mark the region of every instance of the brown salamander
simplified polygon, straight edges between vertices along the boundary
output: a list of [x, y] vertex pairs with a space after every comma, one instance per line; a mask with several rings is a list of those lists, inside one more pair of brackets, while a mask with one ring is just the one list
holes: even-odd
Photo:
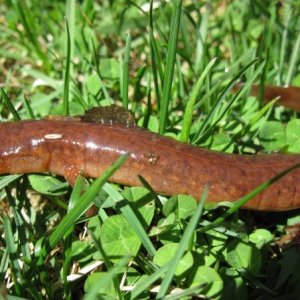
[[[218, 202], [226, 200], [231, 201], [237, 200], [276, 174], [293, 165], [300, 162], [300, 155], [265, 154], [259, 155], [238, 155], [221, 153], [179, 142], [171, 138], [162, 136], [134, 126], [126, 126], [122, 124], [108, 124], [91, 123], [83, 119], [63, 117], [45, 120], [10, 122], [0, 124], [0, 174], [17, 173], [50, 172], [64, 176], [70, 183], [74, 183], [75, 178], [81, 172], [86, 177], [97, 177], [113, 163], [121, 154], [129, 153], [129, 157], [125, 164], [112, 176], [111, 181], [126, 185], [133, 186], [141, 185], [138, 175], [142, 176], [148, 181], [155, 191], [166, 195], [183, 194], [191, 194], [198, 200], [206, 183], [210, 186], [208, 201]], [[273, 211], [279, 211], [288, 210], [300, 207], [300, 170], [297, 169], [279, 180], [246, 204], [244, 208], [256, 210]]]
[[[300, 112], [300, 87], [293, 86], [289, 86], [285, 87], [281, 86], [266, 85], [265, 87], [264, 85], [264, 94], [263, 96], [264, 102], [268, 102], [272, 100], [277, 99], [277, 103], [281, 105], [289, 108], [294, 110], [298, 112]], [[250, 94], [254, 96], [258, 96], [259, 94], [259, 86], [257, 85], [252, 85], [250, 92]], [[238, 84], [234, 87], [234, 91], [236, 91], [240, 88], [242, 84]]]

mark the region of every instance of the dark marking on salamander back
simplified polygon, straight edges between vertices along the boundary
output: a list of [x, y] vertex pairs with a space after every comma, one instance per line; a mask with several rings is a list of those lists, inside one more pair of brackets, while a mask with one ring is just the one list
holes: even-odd
[[115, 105], [109, 105], [111, 106], [97, 107], [93, 108], [87, 111], [86, 111], [84, 115], [80, 116], [81, 120], [84, 122], [98, 123], [104, 125], [122, 125], [126, 127], [136, 127], [136, 123], [133, 116], [130, 111], [129, 111], [122, 107]]
[[159, 156], [156, 154], [151, 152], [147, 152], [142, 155], [147, 159], [147, 160], [150, 165], [154, 165], [156, 164], [158, 159], [159, 159]]

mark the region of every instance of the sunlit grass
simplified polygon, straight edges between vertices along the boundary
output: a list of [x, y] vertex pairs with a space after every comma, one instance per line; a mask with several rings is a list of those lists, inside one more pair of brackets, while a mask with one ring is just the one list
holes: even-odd
[[[261, 96], [266, 84], [292, 84], [300, 86], [299, 54], [300, 40], [300, 8], [297, 1], [286, 1], [278, 5], [273, 1], [197, 1], [99, 1], [53, 1], [47, 5], [44, 1], [29, 0], [25, 3], [6, 1], [0, 6], [0, 46], [1, 122], [40, 118], [50, 114], [83, 114], [88, 108], [112, 104], [122, 105], [132, 111], [139, 125], [182, 141], [229, 153], [258, 153], [273, 147], [260, 139], [262, 130], [274, 131], [282, 125], [282, 133], [287, 123], [297, 127], [297, 113], [270, 104], [264, 106], [261, 97], [257, 101], [248, 95], [251, 83], [259, 84]], [[167, 197], [156, 194], [142, 177], [141, 181], [146, 188], [126, 188], [105, 182], [121, 161], [96, 181], [79, 177], [73, 189], [61, 177], [9, 175], [0, 178], [0, 290], [5, 286], [8, 294], [29, 299], [71, 299], [76, 297], [91, 299], [100, 294], [103, 298], [134, 299], [179, 299], [201, 294], [218, 299], [238, 299], [284, 297], [296, 298], [299, 274], [297, 267], [300, 254], [292, 248], [279, 251], [273, 241], [284, 233], [283, 227], [299, 221], [298, 211], [278, 214], [260, 214], [238, 210], [242, 204], [273, 181], [267, 182], [232, 206], [226, 208], [207, 203], [204, 208], [189, 196]], [[96, 204], [99, 213], [93, 217], [84, 217], [84, 213], [92, 203]], [[279, 150], [297, 149], [297, 145], [287, 145], [278, 139]], [[244, 81], [244, 86], [237, 92], [232, 92], [237, 81]], [[286, 134], [298, 134], [288, 126]], [[177, 251], [169, 253], [168, 245]]]

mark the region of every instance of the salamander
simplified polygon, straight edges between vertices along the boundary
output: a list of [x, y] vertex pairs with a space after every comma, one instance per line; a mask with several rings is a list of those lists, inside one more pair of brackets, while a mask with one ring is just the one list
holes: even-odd
[[[140, 186], [141, 182], [138, 176], [142, 176], [152, 187], [156, 192], [166, 195], [187, 194], [199, 199], [206, 183], [209, 187], [208, 201], [214, 202], [227, 201], [234, 201], [245, 195], [262, 183], [287, 168], [300, 162], [300, 155], [294, 154], [270, 154], [246, 155], [228, 154], [209, 150], [178, 141], [172, 138], [159, 135], [136, 126], [120, 123], [95, 122], [87, 119], [66, 117], [50, 118], [42, 120], [27, 120], [15, 122], [0, 123], [0, 174], [43, 172], [49, 172], [64, 176], [72, 185], [79, 173], [92, 178], [100, 176], [121, 154], [129, 153], [127, 161], [110, 179], [110, 181], [129, 186]], [[281, 211], [294, 209], [300, 207], [300, 169], [296, 169], [270, 186], [264, 191], [249, 201], [243, 208], [254, 210], [269, 211]]]
[[[300, 87], [292, 86], [288, 86], [284, 87], [282, 86], [266, 85], [265, 87], [264, 85], [263, 98], [264, 102], [268, 102], [272, 100], [277, 99], [277, 104], [287, 107], [298, 112], [300, 112]], [[250, 94], [254, 96], [258, 96], [259, 94], [259, 86], [257, 85], [252, 85], [251, 89], [250, 90]], [[234, 88], [235, 92], [236, 91], [241, 87], [241, 84], [237, 84]]]

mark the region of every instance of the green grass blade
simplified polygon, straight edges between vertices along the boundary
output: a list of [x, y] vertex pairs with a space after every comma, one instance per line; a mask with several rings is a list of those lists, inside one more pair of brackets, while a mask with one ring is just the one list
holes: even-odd
[[186, 94], [184, 86], [184, 77], [181, 66], [181, 62], [178, 54], [175, 58], [176, 67], [177, 75], [177, 79], [178, 81], [176, 85], [176, 96], [182, 99], [182, 98], [186, 98]]
[[23, 25], [28, 39], [40, 60], [42, 61], [46, 69], [48, 70], [50, 69], [50, 65], [47, 57], [43, 52], [37, 39], [38, 35], [32, 28], [36, 28], [34, 25], [35, 20], [26, 5], [26, 2], [20, 1], [16, 1], [15, 4], [17, 6], [17, 10], [19, 14], [21, 23]]
[[[249, 133], [250, 134], [251, 129], [253, 129], [263, 117], [266, 119], [267, 119], [268, 113], [269, 112], [276, 101], [277, 100], [272, 100], [274, 101], [271, 101], [261, 108], [259, 111], [255, 113], [249, 123], [242, 127], [237, 133], [232, 136], [232, 142], [222, 149], [224, 151], [234, 143], [244, 136], [245, 136]], [[252, 136], [253, 136], [257, 134], [259, 130], [259, 126], [253, 134], [252, 132]]]
[[[271, 18], [271, 13], [268, 11], [267, 6], [264, 5], [264, 2], [261, 2], [257, 0], [252, 0], [250, 4], [256, 6], [259, 11], [259, 15], [260, 14], [264, 16], [269, 19]], [[277, 31], [278, 30], [281, 34], [284, 29], [284, 27], [282, 23], [281, 23], [279, 18], [277, 18], [275, 23]], [[260, 17], [258, 14], [256, 17]]]
[[206, 186], [203, 192], [197, 208], [184, 231], [177, 250], [167, 271], [161, 284], [160, 289], [157, 295], [156, 299], [162, 299], [166, 294], [168, 289], [176, 270], [178, 264], [185, 251], [188, 247], [188, 245], [197, 225], [202, 214], [204, 204], [206, 200], [208, 191], [208, 187]]
[[18, 113], [15, 109], [12, 103], [3, 89], [1, 87], [1, 93], [2, 99], [4, 103], [12, 114], [15, 121], [17, 121], [21, 120], [21, 118]]
[[214, 84], [206, 93], [200, 100], [200, 101], [195, 104], [195, 109], [199, 109], [204, 104], [219, 90], [223, 82], [219, 81], [215, 83]]
[[86, 178], [81, 175], [79, 175], [76, 179], [72, 192], [70, 198], [68, 206], [68, 211], [71, 211], [77, 204], [82, 193], [84, 189], [85, 179]]
[[270, 9], [271, 11], [269, 17], [270, 18], [269, 22], [266, 26], [267, 28], [265, 29], [263, 43], [261, 43], [261, 50], [259, 54], [259, 58], [261, 62], [265, 61], [265, 65], [262, 71], [260, 81], [259, 91], [258, 95], [258, 99], [262, 105], [264, 98], [264, 93], [266, 77], [267, 76], [271, 61], [270, 58], [271, 49], [272, 45], [272, 41], [273, 31], [276, 14], [276, 9], [275, 5], [272, 5]]
[[128, 155], [123, 155], [108, 169], [103, 173], [101, 177], [97, 178], [92, 184], [88, 190], [81, 196], [77, 202], [77, 205], [64, 217], [60, 223], [56, 228], [49, 238], [49, 244], [50, 248], [55, 247], [61, 239], [62, 239], [66, 232], [66, 228], [73, 226], [76, 221], [92, 204], [94, 199], [103, 186], [106, 181], [112, 176], [115, 171], [117, 171], [126, 160]]
[[[105, 265], [107, 269], [112, 271], [114, 268], [114, 267], [109, 260], [101, 244], [101, 238], [100, 240], [96, 238], [92, 231], [89, 231], [90, 234], [92, 238], [94, 244], [96, 248], [100, 254], [103, 259]], [[118, 275], [118, 272], [114, 273], [114, 272], [109, 273], [108, 271], [103, 279], [105, 283], [105, 279], [108, 282], [112, 280], [114, 285], [114, 287], [118, 295], [118, 299], [123, 299], [122, 294], [120, 289], [120, 285], [118, 281], [116, 279], [116, 275]], [[124, 265], [128, 264], [128, 259], [126, 263], [126, 259], [125, 257], [119, 261], [119, 265], [125, 264]], [[100, 286], [99, 284], [98, 287]]]
[[159, 53], [158, 46], [153, 33], [154, 29], [153, 24], [152, 13], [150, 13], [150, 17], [149, 21], [150, 25], [149, 32], [149, 36], [151, 48], [152, 52], [153, 50], [152, 57], [152, 63], [154, 62], [160, 78], [161, 82], [163, 82], [163, 71], [161, 59]]
[[[180, 299], [178, 300], [185, 299], [187, 298], [185, 297], [195, 296], [196, 298], [198, 297], [201, 291], [205, 286], [207, 284], [203, 283], [205, 284], [200, 284], [195, 286], [184, 289], [182, 289], [182, 291], [172, 294], [170, 294], [164, 297], [163, 299], [166, 300], [175, 300]], [[188, 297], [187, 299], [189, 299]]]
[[[61, 88], [61, 80], [55, 79], [42, 72], [37, 70], [30, 67], [24, 67], [24, 71], [29, 75], [33, 77], [33, 79], [39, 80], [43, 82], [43, 84], [51, 87], [55, 90]], [[63, 64], [60, 64], [62, 68], [63, 68]]]
[[158, 51], [156, 42], [153, 33], [152, 29], [150, 27], [149, 32], [151, 51], [151, 56], [152, 60], [151, 62], [152, 68], [152, 72], [154, 83], [155, 90], [157, 99], [157, 103], [158, 107], [160, 107], [161, 95], [162, 94], [161, 87], [158, 80], [158, 74], [162, 83], [163, 83], [163, 73], [160, 56]]
[[148, 128], [148, 126], [150, 118], [152, 112], [151, 101], [151, 81], [150, 74], [148, 75], [147, 86], [147, 108], [144, 114], [144, 117], [142, 127], [144, 128]]
[[112, 101], [111, 97], [110, 97], [108, 92], [102, 79], [99, 67], [100, 63], [98, 57], [97, 51], [96, 50], [96, 46], [94, 42], [94, 40], [92, 40], [93, 52], [93, 57], [95, 68], [96, 71], [99, 79], [100, 80], [101, 88], [106, 99], [111, 101], [109, 102], [112, 103]]
[[169, 105], [171, 94], [171, 89], [173, 80], [175, 61], [176, 52], [180, 21], [182, 0], [175, 0], [174, 5], [172, 18], [171, 25], [170, 38], [168, 44], [167, 58], [165, 74], [164, 75], [164, 79], [162, 95], [160, 112], [159, 121], [159, 134], [163, 134], [165, 130], [167, 122], [167, 117]]
[[149, 40], [151, 52], [151, 59], [152, 73], [154, 84], [158, 109], [160, 108], [161, 95], [162, 93], [161, 88], [162, 88], [160, 84], [159, 85], [158, 74], [162, 85], [163, 83], [163, 70], [160, 55], [159, 53], [157, 44], [153, 33], [154, 32], [153, 13], [153, 0], [150, 1], [149, 20]]
[[[67, 0], [66, 8], [67, 14], [67, 22], [69, 27], [70, 43], [70, 61], [73, 61], [75, 47], [75, 43], [76, 25], [76, 0]], [[73, 77], [73, 65], [71, 65], [70, 68], [70, 73], [72, 79]]]
[[212, 3], [208, 2], [205, 5], [205, 11], [203, 15], [201, 17], [200, 27], [195, 29], [198, 31], [196, 35], [197, 39], [196, 48], [196, 53], [195, 58], [196, 56], [195, 65], [195, 71], [197, 75], [201, 69], [201, 65], [203, 62], [204, 50], [207, 37], [207, 34], [209, 29], [208, 24], [209, 26], [209, 17], [211, 13], [211, 4]]
[[[140, 239], [143, 245], [148, 252], [150, 256], [154, 256], [154, 255], [156, 251], [153, 245], [144, 228], [139, 220], [130, 206], [128, 201], [126, 205], [120, 205], [120, 210], [132, 228], [133, 228]], [[103, 189], [110, 195], [115, 202], [116, 203], [125, 201], [123, 196], [115, 189], [110, 185], [104, 185]]]
[[0, 282], [4, 282], [5, 278], [5, 274], [9, 263], [9, 257], [8, 250], [7, 248], [3, 250], [1, 259], [0, 264]]
[[[108, 270], [106, 276], [103, 276], [97, 283], [83, 298], [85, 300], [91, 300], [98, 299], [97, 296], [98, 291], [100, 286], [107, 286], [109, 282], [118, 276], [124, 269], [124, 268], [128, 263], [128, 258], [124, 257], [126, 258], [121, 259], [117, 265], [112, 268]], [[122, 300], [122, 298], [117, 298], [120, 299]]]
[[236, 93], [222, 111], [218, 117], [209, 127], [207, 131], [202, 134], [202, 136], [203, 136], [213, 131], [216, 126], [220, 121], [231, 106], [232, 104], [240, 99], [250, 87], [254, 81], [256, 79], [263, 69], [265, 65], [265, 62], [262, 62], [254, 73], [253, 75], [238, 92], [239, 93]]
[[283, 85], [283, 80], [282, 75], [283, 77], [284, 66], [288, 44], [288, 27], [291, 17], [291, 7], [289, 2], [286, 2], [286, 4], [284, 7], [284, 30], [282, 36], [280, 51], [279, 65], [278, 70], [277, 84], [279, 85]]
[[294, 74], [297, 68], [297, 62], [299, 58], [300, 46], [300, 33], [299, 31], [296, 42], [294, 45], [292, 53], [289, 64], [289, 67], [286, 80], [285, 83], [286, 85], [290, 85], [292, 81]]
[[127, 110], [128, 106], [128, 97], [129, 77], [129, 69], [130, 53], [131, 41], [131, 37], [130, 32], [127, 36], [126, 40], [125, 49], [123, 66], [122, 81], [122, 97], [123, 105]]
[[[76, 24], [76, 1], [74, 0], [67, 0], [66, 7], [67, 17], [67, 21], [69, 28], [70, 49], [70, 56], [69, 61], [71, 62], [69, 68], [69, 78], [74, 78], [73, 62], [74, 56], [75, 44]], [[73, 101], [72, 100], [72, 95], [73, 94], [69, 93], [69, 102]]]
[[14, 241], [13, 231], [11, 226], [9, 217], [5, 215], [3, 217], [3, 223], [5, 236], [7, 251], [8, 249], [9, 258], [12, 270], [12, 275], [17, 293], [20, 294], [21, 290], [18, 281], [21, 277], [21, 270], [20, 266], [18, 262], [17, 247]]
[[70, 82], [70, 75], [71, 55], [71, 39], [70, 35], [68, 22], [66, 21], [67, 41], [67, 47], [66, 62], [64, 76], [64, 82], [63, 101], [63, 113], [64, 115], [68, 115], [69, 113], [69, 102]]
[[23, 219], [21, 213], [21, 207], [17, 205], [15, 199], [12, 195], [10, 191], [7, 187], [5, 187], [5, 191], [9, 202], [13, 212], [14, 219], [16, 226], [18, 234], [18, 237], [23, 257], [28, 260], [30, 260], [30, 247], [28, 243], [28, 237], [26, 233], [25, 221]]
[[32, 120], [36, 119], [35, 115], [31, 107], [30, 103], [24, 94], [23, 101], [24, 105], [28, 115], [30, 119], [34, 119]]
[[[71, 270], [72, 254], [72, 246], [73, 238], [72, 234], [74, 229], [74, 226], [69, 226], [71, 227], [67, 229], [65, 236], [64, 243], [64, 252], [63, 271], [62, 275], [64, 283], [65, 296], [69, 295], [70, 294], [69, 285], [67, 278]], [[68, 212], [69, 212], [74, 208], [75, 208], [79, 200], [83, 190], [85, 179], [83, 176], [79, 175], [76, 180], [74, 187], [71, 194], [68, 206]]]
[[180, 30], [182, 34], [183, 48], [184, 57], [187, 61], [190, 66], [194, 63], [191, 60], [193, 56], [192, 57], [193, 49], [189, 46], [191, 45], [190, 34], [189, 36], [188, 18], [184, 9], [183, 8], [183, 13], [181, 17]]
[[135, 299], [142, 293], [147, 289], [156, 281], [160, 278], [163, 277], [170, 266], [171, 264], [171, 262], [168, 263], [160, 268], [155, 272], [145, 279], [138, 283], [131, 293], [131, 295], [130, 299]]
[[156, 206], [160, 208], [162, 211], [162, 204], [158, 196], [151, 186], [142, 176], [138, 175], [139, 179], [145, 188], [148, 189], [155, 201]]
[[[158, 48], [154, 35], [154, 31], [153, 12], [153, 0], [150, 1], [149, 20], [149, 38], [151, 49], [152, 65], [154, 62], [155, 66], [155, 71], [158, 70], [161, 82], [163, 82], [163, 70], [161, 60], [159, 53]], [[157, 77], [157, 74], [155, 73], [152, 74]]]
[[21, 177], [23, 175], [9, 175], [5, 176], [2, 176], [0, 179], [0, 190], [7, 186], [8, 185], [13, 182], [17, 179]]
[[193, 112], [198, 95], [201, 88], [204, 80], [206, 76], [213, 66], [216, 61], [215, 57], [206, 67], [201, 75], [193, 88], [193, 89], [187, 103], [184, 115], [182, 130], [181, 132], [180, 139], [183, 142], [187, 142], [189, 138], [190, 130], [192, 124], [192, 120]]
[[238, 72], [230, 81], [223, 90], [213, 106], [203, 122], [199, 128], [199, 129], [195, 138], [195, 143], [199, 142], [203, 136], [206, 131], [207, 128], [211, 125], [211, 121], [216, 113], [219, 107], [222, 103], [226, 96], [232, 88], [236, 83], [239, 78], [240, 78], [242, 74], [244, 74], [246, 70], [254, 64], [257, 60], [255, 59], [249, 63]]

